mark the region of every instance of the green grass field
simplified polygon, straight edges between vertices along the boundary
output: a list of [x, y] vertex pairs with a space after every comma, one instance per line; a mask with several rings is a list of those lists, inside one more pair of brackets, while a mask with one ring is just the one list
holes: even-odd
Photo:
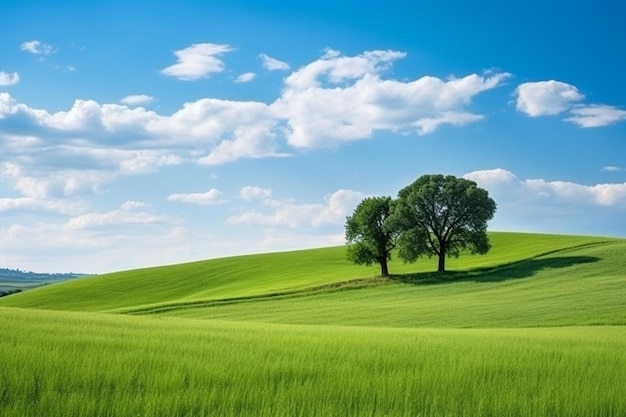
[[436, 268], [436, 259], [419, 260], [417, 264], [390, 263], [391, 280], [377, 279], [378, 268], [353, 265], [346, 261], [344, 247], [229, 258], [101, 275], [43, 287], [0, 298], [0, 416], [525, 416], [626, 416], [626, 240], [590, 237], [505, 233], [490, 233], [493, 249], [488, 255], [451, 258], [446, 275], [429, 272]]

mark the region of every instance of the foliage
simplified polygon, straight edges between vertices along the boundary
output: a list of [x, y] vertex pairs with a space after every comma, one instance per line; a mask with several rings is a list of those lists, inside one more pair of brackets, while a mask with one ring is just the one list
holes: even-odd
[[413, 262], [421, 255], [438, 256], [438, 272], [445, 271], [445, 256], [458, 256], [461, 251], [469, 249], [472, 253], [485, 254], [490, 248], [487, 232], [487, 222], [492, 219], [496, 209], [496, 204], [488, 195], [487, 191], [478, 187], [475, 182], [465, 179], [452, 176], [434, 175], [424, 175], [408, 186], [400, 190], [391, 223], [402, 231], [398, 239], [399, 256], [406, 261]]
[[349, 244], [347, 253], [348, 259], [358, 264], [370, 265], [376, 262], [380, 264], [382, 276], [389, 276], [387, 261], [391, 259], [392, 250], [394, 250], [397, 233], [390, 225], [388, 221], [392, 208], [392, 199], [388, 197], [369, 197], [360, 202], [353, 214], [346, 219], [346, 239]]

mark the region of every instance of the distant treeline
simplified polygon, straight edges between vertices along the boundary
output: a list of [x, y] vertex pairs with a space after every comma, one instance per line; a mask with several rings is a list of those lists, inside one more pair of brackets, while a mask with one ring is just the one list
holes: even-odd
[[0, 280], [15, 281], [32, 281], [41, 282], [50, 281], [65, 280], [84, 276], [87, 274], [71, 273], [39, 273], [28, 271], [24, 271], [17, 269], [0, 268]]
[[17, 293], [22, 292], [22, 289], [18, 289], [0, 291], [0, 297], [1, 297]]

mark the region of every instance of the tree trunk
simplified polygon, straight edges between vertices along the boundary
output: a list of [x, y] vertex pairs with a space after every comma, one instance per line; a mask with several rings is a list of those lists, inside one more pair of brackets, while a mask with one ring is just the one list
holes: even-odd
[[441, 252], [439, 255], [438, 266], [438, 272], [445, 272], [445, 253]]
[[445, 272], [445, 266], [446, 250], [445, 243], [441, 241], [440, 242], [439, 246], [438, 259], [438, 272]]
[[379, 260], [381, 267], [381, 276], [386, 277], [390, 276], [389, 275], [387, 261], [386, 257]]

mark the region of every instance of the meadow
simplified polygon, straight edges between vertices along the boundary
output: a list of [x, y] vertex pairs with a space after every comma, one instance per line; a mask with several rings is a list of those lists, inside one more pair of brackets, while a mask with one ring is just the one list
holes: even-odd
[[436, 260], [424, 260], [414, 264], [390, 263], [391, 280], [376, 278], [377, 268], [352, 265], [345, 260], [345, 247], [220, 259], [116, 273], [74, 280], [0, 298], [0, 416], [548, 416], [626, 416], [626, 273], [626, 240], [590, 237], [502, 233], [491, 233], [493, 248], [489, 255], [452, 258], [447, 275], [432, 273]]

